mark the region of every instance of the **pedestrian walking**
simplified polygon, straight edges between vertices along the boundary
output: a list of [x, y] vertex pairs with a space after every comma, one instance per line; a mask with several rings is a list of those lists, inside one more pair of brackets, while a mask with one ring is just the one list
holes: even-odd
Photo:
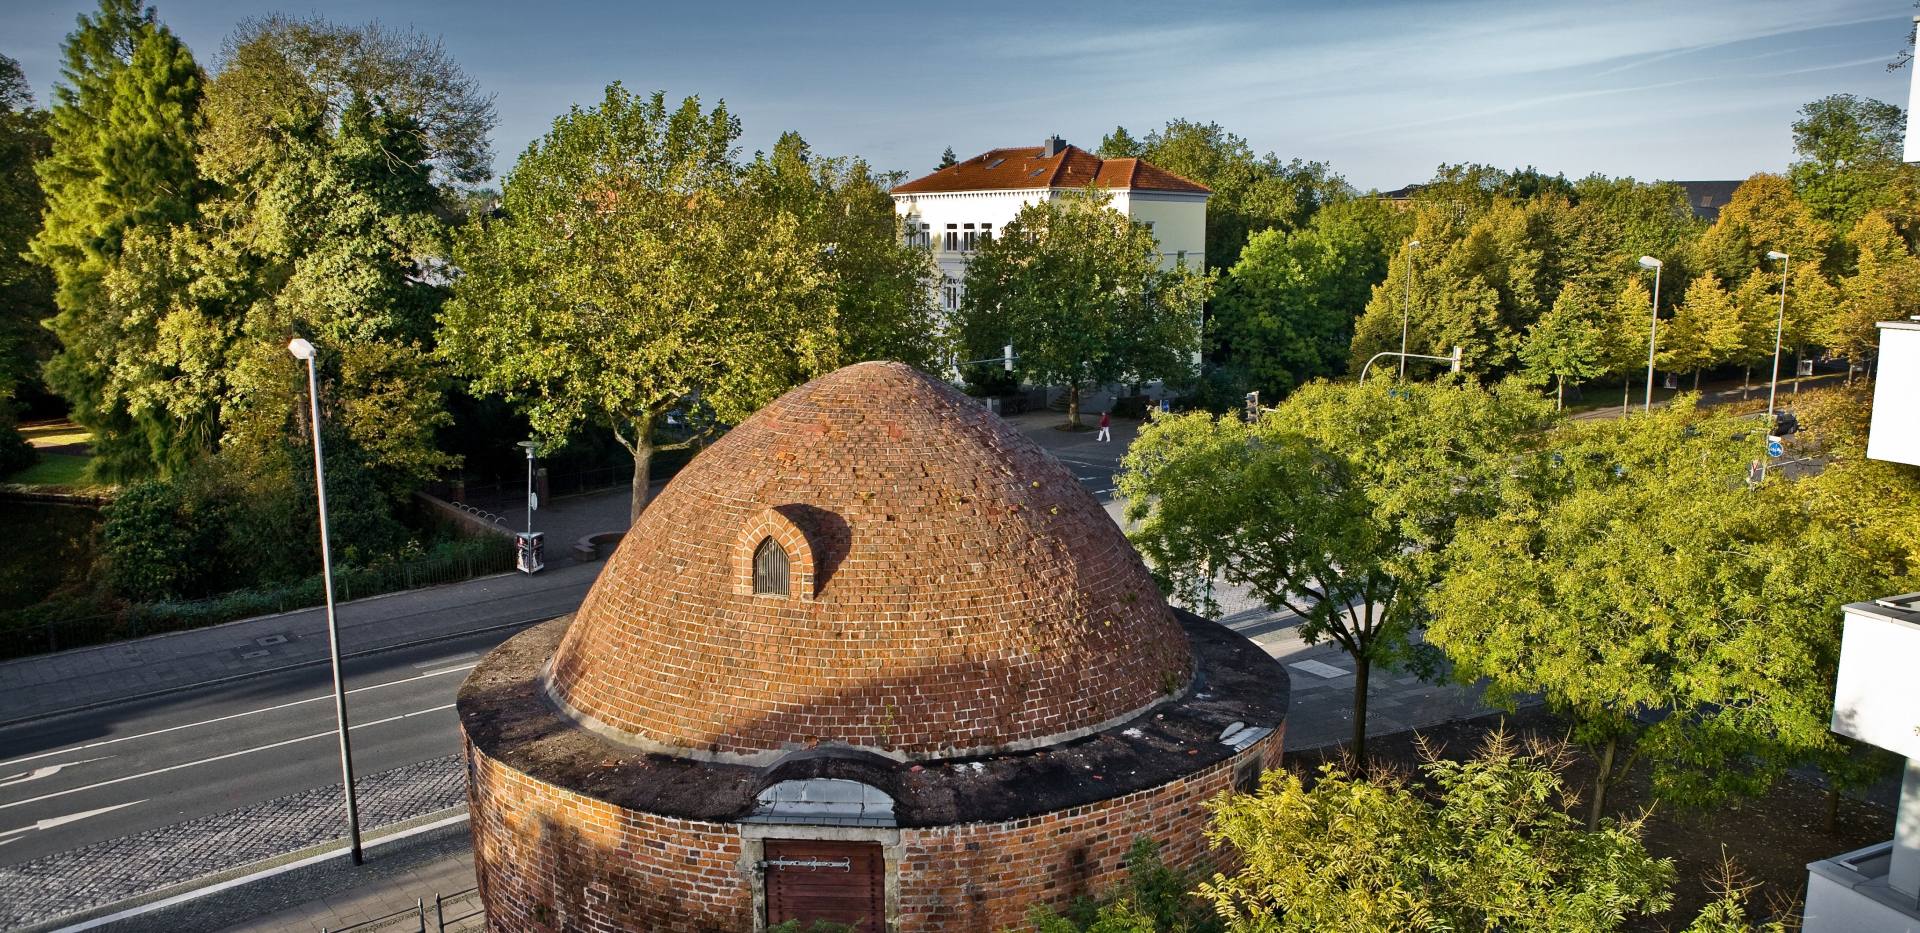
[[1103, 411], [1099, 423], [1099, 428], [1097, 440], [1103, 442], [1110, 442], [1111, 438], [1111, 418], [1110, 411]]

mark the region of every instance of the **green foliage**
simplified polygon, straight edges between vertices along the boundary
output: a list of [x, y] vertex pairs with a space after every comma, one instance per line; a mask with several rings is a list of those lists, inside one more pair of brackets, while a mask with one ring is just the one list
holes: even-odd
[[[107, 583], [117, 596], [135, 602], [191, 600], [234, 589], [286, 584], [319, 570], [317, 507], [312, 483], [310, 454], [298, 447], [285, 447], [263, 452], [227, 451], [167, 480], [150, 480], [132, 485], [103, 511], [102, 550]], [[329, 522], [337, 562], [344, 567], [372, 565], [402, 552], [409, 535], [393, 516], [393, 505], [353, 448], [335, 436], [328, 451]]]
[[[1760, 792], [1786, 768], [1834, 748], [1828, 729], [1841, 604], [1874, 592], [1898, 591], [1916, 572], [1909, 541], [1891, 529], [1920, 518], [1911, 505], [1918, 483], [1901, 495], [1896, 479], [1838, 462], [1813, 479], [1790, 483], [1779, 476], [1749, 490], [1748, 465], [1760, 452], [1763, 430], [1750, 420], [1700, 414], [1684, 403], [1654, 415], [1567, 425], [1516, 466], [1493, 514], [1466, 522], [1444, 555], [1447, 571], [1432, 595], [1427, 640], [1448, 654], [1462, 679], [1484, 678], [1496, 703], [1536, 694], [1576, 724], [1575, 738], [1602, 751], [1590, 822], [1604, 813], [1606, 790], [1642, 756], [1650, 762], [1654, 792], [1663, 799], [1698, 807]], [[1873, 518], [1822, 502], [1838, 487], [1879, 505]]]
[[1857, 257], [1854, 273], [1839, 280], [1839, 299], [1820, 332], [1822, 343], [1858, 364], [1870, 359], [1877, 350], [1879, 337], [1876, 322], [1902, 320], [1920, 312], [1920, 258], [1913, 254], [1888, 216], [1877, 210], [1868, 212], [1850, 231], [1846, 241]]
[[189, 457], [206, 438], [162, 416], [132, 412], [108, 390], [115, 363], [125, 354], [137, 354], [148, 344], [131, 333], [103, 294], [103, 282], [129, 234], [191, 220], [206, 189], [194, 160], [204, 77], [185, 45], [133, 0], [103, 0], [96, 16], [83, 16], [64, 46], [66, 63], [48, 123], [50, 154], [36, 166], [46, 205], [43, 226], [31, 243], [32, 256], [53, 273], [58, 312], [49, 323], [62, 348], [46, 368], [47, 383], [71, 402], [73, 419], [93, 430], [99, 479], [135, 478], [166, 472]]
[[1696, 389], [1700, 371], [1738, 358], [1746, 341], [1746, 321], [1739, 306], [1713, 275], [1698, 276], [1687, 288], [1684, 298], [1673, 317], [1662, 324], [1658, 339], [1660, 350], [1657, 363], [1664, 368], [1694, 373]]
[[1063, 914], [1038, 904], [1030, 911], [1029, 922], [1036, 933], [1215, 933], [1224, 929], [1207, 904], [1193, 893], [1199, 879], [1187, 870], [1165, 864], [1159, 855], [1157, 842], [1146, 836], [1135, 840], [1127, 856], [1128, 879], [1121, 885], [1105, 893], [1097, 900], [1083, 897], [1076, 900]]
[[[33, 108], [26, 80], [16, 60], [0, 54], [0, 423], [9, 420], [21, 386], [39, 382], [39, 368], [53, 350], [48, 334], [39, 324], [54, 313], [52, 278], [46, 268], [35, 263], [24, 253], [40, 226], [44, 200], [33, 164], [48, 155], [47, 113]], [[7, 455], [0, 452], [0, 463], [6, 462]]]
[[958, 161], [955, 153], [950, 145], [944, 149], [939, 162], [936, 166], [936, 170], [947, 168], [957, 164]]
[[1232, 875], [1217, 875], [1200, 889], [1233, 931], [1437, 930], [1608, 931], [1669, 905], [1673, 866], [1649, 855], [1641, 841], [1640, 821], [1609, 822], [1589, 831], [1566, 812], [1573, 799], [1563, 777], [1568, 759], [1563, 748], [1537, 745], [1523, 749], [1505, 734], [1496, 734], [1468, 761], [1452, 761], [1429, 754], [1418, 782], [1394, 775], [1362, 780], [1333, 765], [1323, 766], [1310, 788], [1297, 774], [1269, 771], [1256, 794], [1231, 794], [1214, 800], [1209, 840], [1236, 851], [1244, 866]]
[[1127, 498], [1126, 519], [1138, 526], [1129, 534], [1169, 593], [1192, 604], [1203, 604], [1213, 574], [1247, 587], [1270, 607], [1299, 614], [1301, 635], [1310, 643], [1329, 637], [1355, 658], [1355, 746], [1364, 744], [1364, 707], [1370, 664], [1405, 656], [1408, 634], [1423, 620], [1421, 594], [1437, 581], [1437, 557], [1463, 519], [1492, 513], [1513, 454], [1551, 416], [1541, 401], [1519, 386], [1503, 385], [1491, 391], [1468, 385], [1390, 384], [1384, 379], [1366, 386], [1316, 383], [1303, 388], [1255, 423], [1200, 413], [1151, 419], [1126, 455], [1117, 486]]
[[1213, 285], [1213, 276], [1185, 268], [1164, 269], [1151, 232], [1106, 205], [1106, 196], [1092, 190], [1028, 205], [970, 260], [957, 324], [962, 350], [972, 360], [998, 355], [1005, 344], [1015, 345], [1016, 371], [1029, 382], [1069, 388], [1069, 422], [1079, 424], [1078, 396], [1084, 387], [1122, 381], [1183, 380], [1191, 377], [1191, 357], [1197, 347], [1200, 310]]
[[1387, 275], [1387, 244], [1401, 239], [1411, 217], [1370, 199], [1338, 202], [1316, 212], [1306, 227], [1293, 230], [1271, 229], [1255, 234], [1222, 281], [1212, 307], [1218, 334], [1231, 364], [1266, 401], [1277, 401], [1294, 388], [1317, 378], [1337, 375], [1344, 371], [1355, 320], [1367, 303], [1371, 287]]
[[1353, 189], [1324, 163], [1295, 159], [1284, 163], [1271, 153], [1256, 155], [1245, 139], [1216, 124], [1175, 119], [1137, 141], [1121, 126], [1103, 140], [1099, 152], [1105, 157], [1138, 157], [1210, 188], [1213, 193], [1207, 205], [1206, 236], [1208, 265], [1215, 269], [1232, 268], [1252, 235], [1268, 229], [1298, 230], [1320, 208], [1351, 196]]
[[1793, 124], [1795, 159], [1788, 174], [1793, 188], [1814, 216], [1844, 232], [1870, 211], [1905, 206], [1907, 213], [1920, 204], [1920, 173], [1903, 163], [1901, 151], [1907, 116], [1900, 106], [1849, 94], [1834, 94], [1806, 104]]
[[4, 413], [0, 411], [0, 479], [8, 478], [32, 466], [39, 461], [40, 455], [20, 431], [16, 423]]
[[[845, 344], [838, 307], [842, 286], [801, 217], [747, 187], [732, 155], [740, 124], [722, 104], [706, 112], [695, 97], [669, 108], [662, 93], [639, 99], [615, 83], [597, 108], [570, 110], [524, 153], [504, 184], [504, 218], [471, 224], [462, 231], [454, 256], [462, 275], [440, 319], [440, 356], [472, 379], [475, 391], [500, 393], [523, 405], [535, 431], [549, 442], [560, 442], [582, 423], [609, 428], [635, 456], [634, 514], [644, 505], [653, 431], [668, 411], [696, 395], [722, 421], [737, 421], [785, 390], [844, 361]], [[778, 165], [765, 165], [757, 174], [781, 181]], [[887, 288], [877, 287], [868, 305], [877, 312]]]
[[1608, 341], [1612, 331], [1609, 327], [1608, 310], [1604, 297], [1591, 287], [1577, 281], [1564, 288], [1552, 308], [1529, 328], [1519, 354], [1525, 376], [1531, 381], [1555, 383], [1556, 409], [1562, 407], [1565, 381], [1571, 379], [1577, 383], [1603, 374], [1611, 368]]
[[758, 210], [769, 216], [791, 215], [797, 222], [796, 238], [820, 255], [830, 301], [835, 310], [833, 333], [843, 361], [894, 360], [930, 370], [948, 358], [933, 293], [937, 271], [928, 252], [904, 243], [889, 188], [890, 180], [876, 175], [863, 160], [817, 157], [797, 133], [783, 133], [771, 154], [758, 156], [745, 170], [745, 185]]

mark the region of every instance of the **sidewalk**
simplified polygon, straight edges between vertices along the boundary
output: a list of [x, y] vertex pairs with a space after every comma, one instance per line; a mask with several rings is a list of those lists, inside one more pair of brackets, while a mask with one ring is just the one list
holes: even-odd
[[[254, 675], [293, 666], [326, 662], [328, 655], [324, 609], [316, 607], [210, 627], [0, 662], [0, 724], [218, 680]], [[576, 608], [603, 564], [576, 564], [570, 557], [571, 537], [561, 544], [549, 539], [547, 571], [533, 575], [512, 573], [358, 600], [338, 606], [342, 653], [353, 654], [554, 617]], [[628, 526], [629, 489], [618, 487], [557, 501], [551, 510], [538, 513], [536, 527], [624, 530]]]

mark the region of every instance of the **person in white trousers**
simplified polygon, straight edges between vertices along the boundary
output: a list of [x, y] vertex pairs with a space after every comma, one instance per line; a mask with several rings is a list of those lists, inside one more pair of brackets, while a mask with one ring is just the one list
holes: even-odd
[[1103, 412], [1100, 419], [1097, 440], [1103, 442], [1110, 442], [1111, 438], [1111, 420], [1110, 411]]

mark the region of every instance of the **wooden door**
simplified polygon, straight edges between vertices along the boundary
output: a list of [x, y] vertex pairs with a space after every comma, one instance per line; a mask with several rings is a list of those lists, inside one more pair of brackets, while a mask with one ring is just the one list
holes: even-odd
[[803, 924], [821, 920], [850, 925], [861, 933], [885, 933], [885, 859], [878, 843], [799, 840], [768, 840], [764, 843], [766, 907], [769, 926], [795, 919]]

